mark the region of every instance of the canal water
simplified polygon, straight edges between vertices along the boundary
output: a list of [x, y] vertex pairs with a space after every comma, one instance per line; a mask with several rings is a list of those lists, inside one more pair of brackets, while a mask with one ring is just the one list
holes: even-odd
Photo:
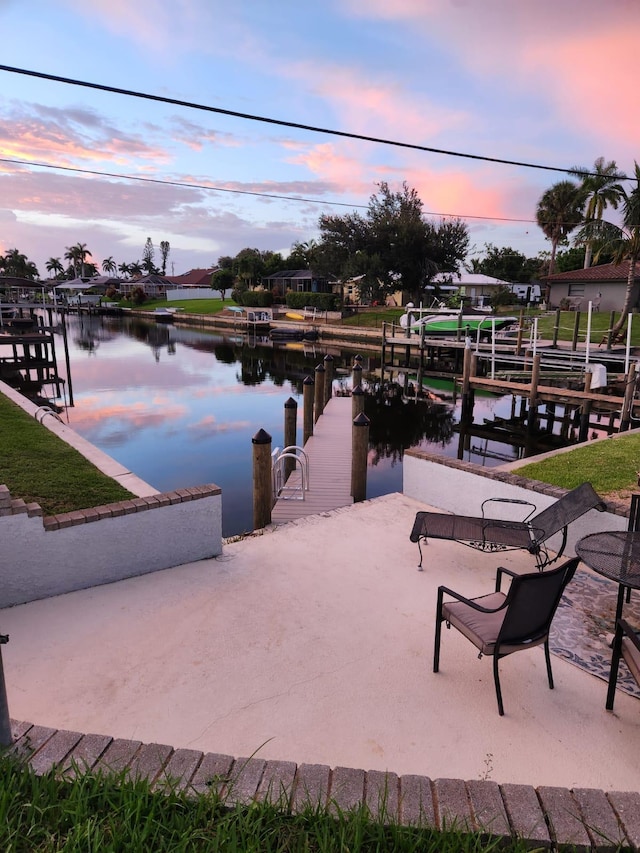
[[[222, 487], [224, 537], [252, 530], [252, 437], [262, 428], [272, 436], [274, 447], [283, 445], [284, 403], [291, 397], [298, 402], [298, 444], [302, 439], [302, 383], [329, 352], [335, 360], [334, 393], [349, 393], [354, 355], [362, 354], [363, 378], [368, 389], [365, 411], [371, 420], [367, 496], [371, 497], [402, 490], [402, 459], [405, 448], [415, 447], [454, 457], [460, 456], [460, 437], [454, 429], [459, 417], [458, 400], [454, 400], [452, 382], [431, 380], [431, 401], [418, 403], [403, 391], [403, 384], [380, 387], [374, 371], [379, 367], [379, 350], [348, 349], [312, 344], [287, 344], [250, 340], [209, 330], [157, 324], [132, 318], [67, 316], [69, 373], [64, 365], [62, 336], [55, 339], [60, 372], [66, 379], [65, 398], [56, 403], [70, 403], [61, 415], [75, 430], [160, 491], [212, 483]], [[488, 465], [518, 458], [519, 450], [504, 444], [470, 440], [465, 445], [462, 458]], [[475, 420], [509, 418], [512, 398], [484, 396], [476, 399]]]

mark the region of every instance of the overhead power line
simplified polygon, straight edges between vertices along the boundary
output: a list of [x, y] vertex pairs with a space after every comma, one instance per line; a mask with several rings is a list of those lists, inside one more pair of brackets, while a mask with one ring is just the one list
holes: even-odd
[[[51, 164], [35, 161], [7, 158], [0, 158], [0, 163], [5, 163], [85, 174], [130, 181], [134, 181], [202, 190], [254, 196], [288, 201], [309, 203], [327, 206], [339, 206], [366, 210], [369, 206], [360, 204], [296, 196], [228, 188], [214, 185], [139, 176]], [[423, 211], [423, 215], [457, 219], [468, 219], [535, 224], [536, 220], [532, 219], [505, 217], [498, 217], [464, 214], [457, 214]]]
[[[464, 152], [453, 151], [333, 129], [266, 117], [158, 95], [70, 78], [52, 74], [0, 64], [0, 71], [107, 92], [213, 113], [290, 128], [401, 148], [448, 156], [534, 169], [566, 173], [575, 173], [575, 167], [567, 168], [492, 157]], [[618, 180], [629, 180], [625, 175], [619, 175]], [[597, 176], [597, 173], [583, 172], [580, 174]]]

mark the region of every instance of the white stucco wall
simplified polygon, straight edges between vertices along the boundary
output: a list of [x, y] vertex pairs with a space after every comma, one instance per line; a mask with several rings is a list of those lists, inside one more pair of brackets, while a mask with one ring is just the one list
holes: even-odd
[[[447, 460], [407, 450], [403, 459], [403, 493], [434, 508], [462, 515], [476, 516], [480, 514], [482, 500], [492, 497], [515, 499], [529, 501], [536, 505], [536, 511], [541, 511], [555, 501], [555, 497], [538, 490], [542, 485], [511, 474], [464, 463], [457, 465], [455, 460]], [[625, 516], [615, 512], [591, 510], [569, 526], [565, 555], [575, 556], [574, 546], [579, 539], [589, 533], [607, 530], [627, 530], [627, 520]], [[496, 516], [522, 518], [518, 508], [502, 504], [490, 514]], [[561, 534], [549, 539], [549, 547], [556, 551], [561, 545]]]
[[61, 594], [167, 568], [217, 555], [222, 552], [221, 520], [222, 498], [218, 489], [216, 494], [86, 523], [79, 523], [59, 529], [47, 530], [42, 517], [31, 517], [25, 512], [0, 517], [0, 608]]

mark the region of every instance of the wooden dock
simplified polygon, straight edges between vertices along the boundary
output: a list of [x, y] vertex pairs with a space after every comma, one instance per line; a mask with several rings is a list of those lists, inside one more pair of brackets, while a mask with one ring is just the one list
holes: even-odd
[[[281, 524], [315, 514], [330, 511], [353, 503], [351, 491], [352, 441], [352, 397], [332, 397], [314, 426], [314, 433], [308, 440], [304, 448], [309, 458], [309, 487], [304, 500], [292, 497], [281, 497], [277, 499], [272, 511], [272, 523]], [[297, 486], [300, 482], [300, 470], [297, 466], [287, 482], [287, 486]]]

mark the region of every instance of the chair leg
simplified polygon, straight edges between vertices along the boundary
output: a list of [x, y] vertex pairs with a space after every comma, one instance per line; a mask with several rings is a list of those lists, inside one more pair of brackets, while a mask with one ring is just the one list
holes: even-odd
[[545, 655], [548, 681], [550, 689], [554, 689], [553, 675], [552, 673], [550, 653], [549, 644], [547, 639], [544, 644]]
[[498, 666], [499, 656], [494, 653], [493, 660], [493, 664], [494, 680], [498, 705], [499, 715], [503, 717], [504, 712], [500, 682]]
[[439, 588], [438, 593], [436, 615], [436, 623], [434, 645], [434, 649], [433, 672], [436, 673], [439, 671], [439, 662], [442, 626], [442, 612], [443, 592]]

